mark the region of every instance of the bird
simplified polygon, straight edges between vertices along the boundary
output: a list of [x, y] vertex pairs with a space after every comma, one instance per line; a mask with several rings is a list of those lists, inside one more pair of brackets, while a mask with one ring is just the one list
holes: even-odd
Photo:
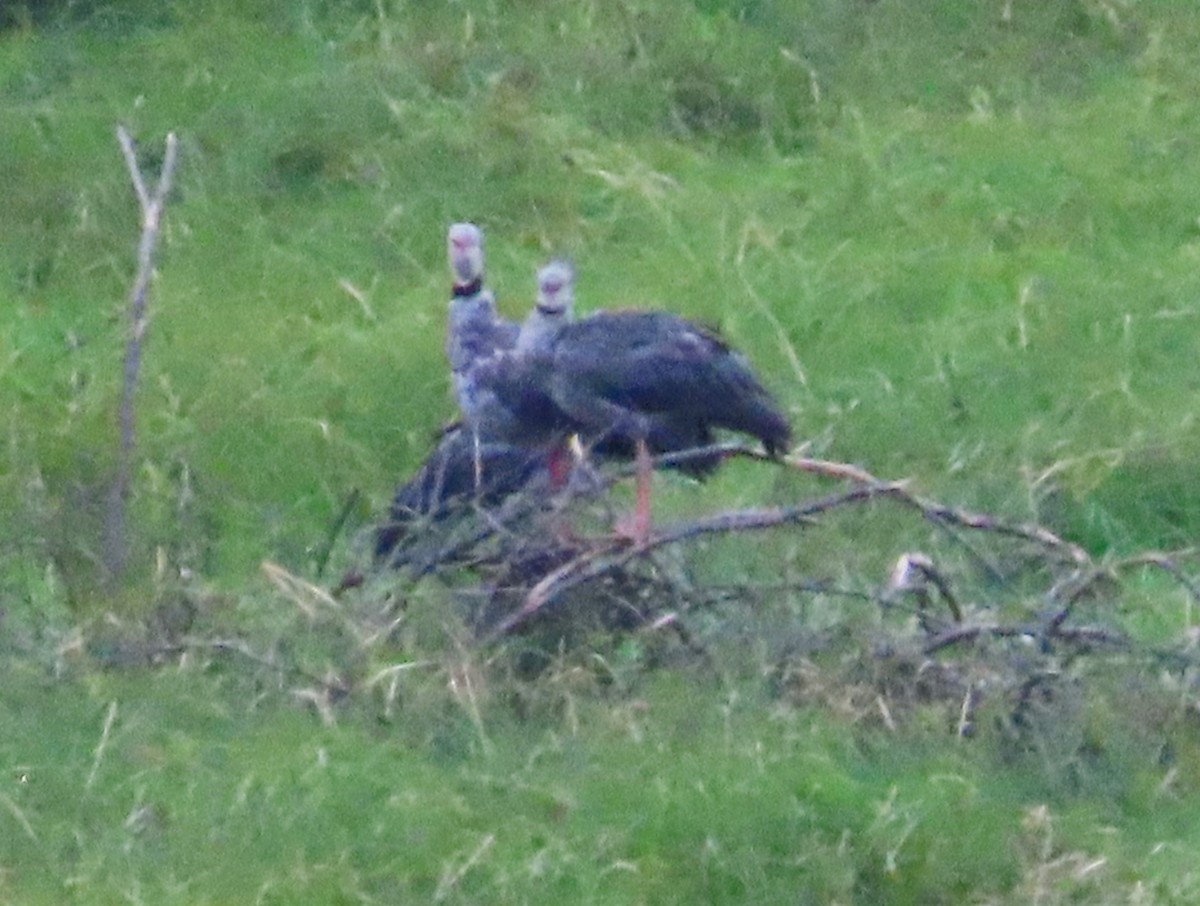
[[[550, 393], [557, 406], [591, 437], [632, 439], [637, 466], [636, 503], [631, 525], [620, 527], [635, 543], [644, 543], [650, 534], [649, 496], [650, 452], [676, 452], [713, 443], [715, 429], [726, 429], [758, 438], [770, 456], [780, 456], [790, 445], [792, 430], [785, 414], [754, 373], [747, 360], [713, 332], [674, 314], [660, 311], [601, 312], [562, 327], [552, 343], [553, 359], [550, 369]], [[720, 458], [698, 461], [693, 468], [703, 473], [716, 467]]]
[[[598, 460], [633, 459], [637, 464], [636, 504], [632, 519], [617, 523], [617, 535], [644, 544], [650, 532], [649, 485], [652, 454], [670, 454], [712, 445], [718, 428], [756, 436], [772, 456], [785, 451], [792, 436], [787, 418], [745, 360], [712, 331], [667, 311], [600, 311], [577, 321], [574, 315], [576, 273], [569, 261], [553, 260], [538, 271], [535, 305], [520, 327], [497, 316], [493, 297], [483, 284], [482, 231], [470, 223], [450, 226], [447, 248], [454, 282], [446, 347], [462, 421], [449, 427], [417, 474], [394, 492], [389, 522], [376, 533], [376, 557], [387, 557], [406, 536], [415, 518], [441, 516], [456, 503], [472, 499], [491, 506], [547, 477], [550, 489], [563, 486], [570, 467], [569, 439], [577, 436]], [[671, 466], [701, 478], [721, 464], [720, 453], [682, 460]]]
[[573, 432], [578, 427], [556, 403], [550, 393], [551, 347], [562, 325], [570, 318], [573, 307], [573, 269], [565, 262], [553, 261], [538, 271], [535, 305], [519, 329], [513, 347], [477, 357], [463, 379], [471, 388], [472, 404], [463, 411], [465, 424], [482, 440], [517, 445], [532, 449], [546, 448]]
[[[537, 271], [537, 301], [521, 327], [515, 347], [478, 360], [471, 370], [470, 381], [490, 403], [474, 412], [473, 425], [480, 435], [489, 439], [531, 446], [551, 445], [555, 439], [585, 431], [586, 426], [571, 416], [554, 398], [552, 373], [557, 339], [565, 326], [574, 323], [574, 269], [568, 262], [556, 259]], [[654, 453], [672, 453], [712, 443], [711, 431], [700, 429], [667, 413], [652, 419], [647, 440]], [[602, 459], [631, 459], [635, 450], [634, 438], [626, 432], [611, 430], [591, 437], [593, 451]], [[697, 474], [707, 474], [716, 464], [708, 461], [688, 461], [679, 467]]]
[[[574, 272], [570, 263], [555, 259], [538, 271], [535, 305], [520, 327], [511, 348], [496, 349], [491, 355], [479, 355], [464, 375], [463, 383], [470, 387], [470, 401], [463, 411], [463, 422], [478, 444], [522, 449], [541, 459], [549, 475], [551, 489], [562, 489], [570, 474], [572, 457], [566, 441], [579, 428], [555, 402], [549, 392], [549, 346], [564, 319], [570, 318], [573, 305]], [[478, 470], [483, 471], [488, 464], [480, 462]]]
[[539, 270], [536, 275], [537, 291], [534, 307], [521, 325], [514, 349], [516, 353], [527, 355], [547, 352], [562, 326], [574, 320], [574, 290], [576, 279], [574, 266], [566, 259], [553, 259]]
[[[771, 456], [781, 454], [791, 442], [791, 426], [778, 404], [757, 378], [747, 361], [709, 329], [664, 311], [601, 311], [576, 321], [573, 315], [575, 271], [564, 262], [553, 262], [539, 271], [537, 302], [513, 348], [476, 363], [471, 380], [486, 392], [493, 405], [480, 419], [496, 439], [559, 450], [563, 438], [576, 433], [602, 458], [632, 458], [638, 463], [636, 506], [631, 523], [617, 528], [636, 542], [645, 542], [649, 533], [649, 495], [650, 453], [667, 454], [712, 445], [716, 429], [727, 429], [757, 437]], [[677, 467], [701, 477], [721, 463], [719, 454], [681, 462]]]
[[477, 363], [514, 349], [521, 327], [498, 316], [493, 293], [486, 287], [484, 275], [483, 230], [471, 222], [451, 223], [447, 231], [447, 252], [452, 284], [444, 349], [450, 366], [453, 394], [462, 418], [444, 427], [435, 448], [412, 478], [397, 487], [389, 511], [389, 520], [376, 531], [375, 555], [381, 559], [388, 556], [407, 537], [415, 520], [425, 517], [439, 518], [473, 495], [483, 503], [494, 503], [521, 489], [543, 467], [536, 452], [504, 441], [501, 437], [483, 437], [480, 432], [482, 415], [496, 409], [496, 401], [472, 376]]
[[450, 427], [443, 433], [434, 450], [413, 477], [396, 489], [390, 507], [388, 520], [375, 531], [375, 557], [377, 561], [392, 560], [398, 547], [413, 536], [414, 526], [436, 522], [459, 511], [472, 501], [492, 507], [535, 483], [547, 470], [546, 458], [542, 450], [498, 442], [476, 443], [474, 434], [460, 423]]
[[497, 313], [494, 295], [485, 285], [484, 272], [483, 232], [473, 223], [453, 223], [447, 231], [447, 250], [452, 279], [452, 291], [449, 305], [445, 352], [450, 365], [454, 396], [461, 412], [467, 418], [478, 408], [488, 406], [488, 400], [476, 397], [476, 386], [471, 379], [472, 369], [478, 362], [515, 346], [520, 330], [517, 324], [502, 318]]

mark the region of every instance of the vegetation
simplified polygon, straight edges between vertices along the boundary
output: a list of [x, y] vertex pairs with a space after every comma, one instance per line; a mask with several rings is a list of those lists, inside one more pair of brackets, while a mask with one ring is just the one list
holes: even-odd
[[[0, 13], [0, 178], [6, 209], [0, 256], [0, 502], [0, 899], [16, 902], [446, 902], [1185, 903], [1200, 897], [1195, 811], [1200, 789], [1195, 607], [1184, 553], [1141, 570], [1128, 556], [1190, 547], [1199, 533], [1196, 319], [1200, 317], [1200, 11], [1171, 0], [877, 0], [673, 0], [411, 3], [394, 0], [66, 0], [9, 4]], [[678, 566], [710, 602], [683, 620], [695, 645], [666, 632], [600, 633], [558, 648], [531, 638], [477, 646], [457, 606], [476, 579], [375, 575], [342, 599], [327, 594], [343, 570], [362, 566], [364, 536], [452, 412], [442, 356], [445, 224], [460, 218], [482, 223], [501, 308], [518, 318], [532, 297], [534, 268], [552, 253], [570, 253], [581, 269], [580, 306], [657, 305], [717, 324], [781, 396], [812, 456], [855, 463], [954, 505], [1048, 527], [1113, 571], [1080, 608], [1131, 644], [1114, 650], [961, 650], [933, 660], [910, 648], [921, 613], [879, 607], [877, 591], [899, 553], [957, 544], [880, 504], [827, 519], [819, 532], [716, 539], [680, 553]], [[128, 576], [115, 583], [102, 564], [104, 506], [118, 460], [116, 419], [139, 211], [113, 134], [121, 122], [138, 138], [142, 169], [157, 174], [166, 133], [179, 134], [180, 158], [161, 236], [140, 382]], [[701, 488], [658, 476], [659, 512], [684, 519], [754, 503], [789, 503], [828, 486], [756, 463], [735, 463]], [[976, 610], [1037, 614], [1048, 577], [1006, 548], [997, 581], [947, 553]], [[962, 677], [991, 688], [963, 723]]]

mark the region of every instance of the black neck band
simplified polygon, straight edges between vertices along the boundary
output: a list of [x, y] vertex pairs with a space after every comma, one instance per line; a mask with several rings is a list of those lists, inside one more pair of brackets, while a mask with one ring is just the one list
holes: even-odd
[[483, 289], [483, 279], [481, 275], [469, 283], [461, 285], [457, 284], [453, 286], [452, 296], [455, 298], [462, 298], [476, 295]]

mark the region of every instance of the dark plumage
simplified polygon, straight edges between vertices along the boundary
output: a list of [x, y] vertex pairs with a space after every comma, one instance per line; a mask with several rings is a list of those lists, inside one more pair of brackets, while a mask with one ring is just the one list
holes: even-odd
[[712, 443], [714, 429], [721, 428], [755, 436], [772, 455], [786, 450], [792, 434], [786, 417], [743, 359], [711, 332], [674, 315], [661, 312], [624, 311], [598, 314], [562, 327], [553, 344], [549, 376], [551, 397], [563, 412], [581, 426], [587, 436], [644, 438], [653, 452], [671, 452]]
[[[546, 449], [551, 459], [570, 433], [580, 434], [600, 457], [633, 457], [637, 462], [636, 506], [631, 520], [619, 522], [617, 530], [639, 544], [649, 539], [650, 453], [672, 453], [710, 445], [718, 428], [758, 437], [771, 455], [783, 453], [791, 441], [791, 428], [784, 414], [744, 360], [713, 333], [679, 317], [664, 312], [602, 312], [572, 323], [573, 270], [548, 274], [549, 268], [540, 271], [538, 304], [513, 349], [480, 362], [471, 370], [471, 382], [491, 403], [480, 409], [473, 426], [480, 436]], [[719, 454], [681, 462], [677, 468], [700, 476], [720, 465]]]
[[538, 272], [538, 293], [534, 309], [522, 326], [512, 348], [477, 357], [467, 375], [474, 404], [463, 411], [467, 424], [483, 439], [532, 448], [551, 446], [578, 428], [551, 397], [549, 369], [552, 363], [547, 351], [565, 318], [569, 318], [572, 304], [573, 272], [565, 263], [553, 262]]
[[[791, 434], [787, 419], [744, 360], [710, 331], [669, 313], [632, 311], [604, 312], [573, 322], [574, 272], [569, 266], [556, 261], [538, 273], [538, 303], [522, 328], [514, 349], [479, 361], [470, 372], [473, 385], [485, 389], [491, 405], [476, 417], [481, 436], [530, 445], [547, 443], [568, 433], [579, 433], [603, 455], [630, 458], [639, 438], [645, 441], [651, 453], [666, 454], [713, 444], [714, 429], [723, 428], [758, 437], [771, 454], [787, 448]], [[679, 467], [700, 475], [716, 467], [720, 460], [700, 458]]]
[[[391, 509], [392, 521], [377, 532], [376, 556], [387, 556], [409, 531], [414, 518], [441, 515], [452, 502], [474, 499], [492, 505], [545, 476], [549, 487], [561, 478], [565, 441], [577, 433], [599, 458], [638, 459], [638, 503], [629, 537], [644, 541], [649, 531], [649, 453], [670, 454], [713, 444], [717, 428], [758, 437], [770, 455], [784, 452], [792, 439], [787, 418], [743, 358], [710, 331], [667, 312], [601, 312], [573, 322], [574, 270], [556, 261], [539, 271], [537, 305], [520, 330], [498, 318], [489, 293], [482, 289], [482, 235], [471, 225], [455, 225], [449, 235], [450, 260], [456, 283], [447, 344], [464, 425], [448, 433], [415, 477], [397, 490]], [[716, 454], [680, 463], [674, 468], [704, 476], [721, 464]]]
[[375, 557], [386, 558], [411, 535], [414, 524], [441, 519], [474, 498], [485, 504], [495, 504], [524, 487], [547, 469], [544, 452], [509, 442], [502, 431], [480, 432], [483, 419], [498, 411], [495, 397], [476, 380], [474, 370], [481, 361], [512, 351], [521, 332], [517, 325], [498, 316], [493, 295], [484, 283], [483, 231], [471, 223], [455, 223], [447, 230], [447, 252], [452, 281], [445, 346], [455, 398], [466, 422], [447, 429], [434, 450], [413, 477], [395, 490], [388, 522], [376, 530]]
[[[547, 458], [542, 450], [495, 442], [481, 442], [477, 449], [472, 433], [459, 424], [444, 433], [436, 448], [411, 480], [397, 488], [389, 512], [389, 521], [376, 530], [375, 555], [381, 559], [387, 557], [411, 534], [415, 525], [438, 520], [475, 500], [485, 505], [495, 505], [547, 475]], [[480, 479], [477, 484], [477, 453]]]
[[[650, 453], [682, 450], [711, 442], [713, 429], [724, 428], [758, 437], [771, 455], [782, 453], [790, 443], [791, 429], [784, 414], [750, 369], [749, 364], [712, 333], [675, 315], [659, 312], [605, 312], [563, 327], [554, 339], [549, 375], [549, 391], [557, 406], [590, 437], [632, 439], [637, 467], [635, 507], [631, 517], [620, 519], [614, 530], [639, 545], [650, 538]], [[695, 461], [693, 471], [703, 472], [716, 467], [720, 459]]]

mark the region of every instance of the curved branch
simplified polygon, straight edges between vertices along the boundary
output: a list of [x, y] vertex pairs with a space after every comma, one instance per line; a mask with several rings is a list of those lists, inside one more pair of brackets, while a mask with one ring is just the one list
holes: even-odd
[[879, 496], [892, 496], [900, 491], [899, 485], [879, 483], [874, 485], [865, 485], [792, 507], [757, 508], [721, 513], [709, 518], [684, 523], [659, 531], [642, 544], [630, 546], [625, 540], [613, 540], [598, 548], [576, 557], [547, 575], [528, 592], [522, 607], [499, 624], [489, 636], [488, 640], [505, 634], [572, 588], [619, 568], [630, 561], [656, 549], [701, 535], [763, 530], [787, 524], [801, 525], [810, 523], [814, 517], [843, 506], [864, 502]]

